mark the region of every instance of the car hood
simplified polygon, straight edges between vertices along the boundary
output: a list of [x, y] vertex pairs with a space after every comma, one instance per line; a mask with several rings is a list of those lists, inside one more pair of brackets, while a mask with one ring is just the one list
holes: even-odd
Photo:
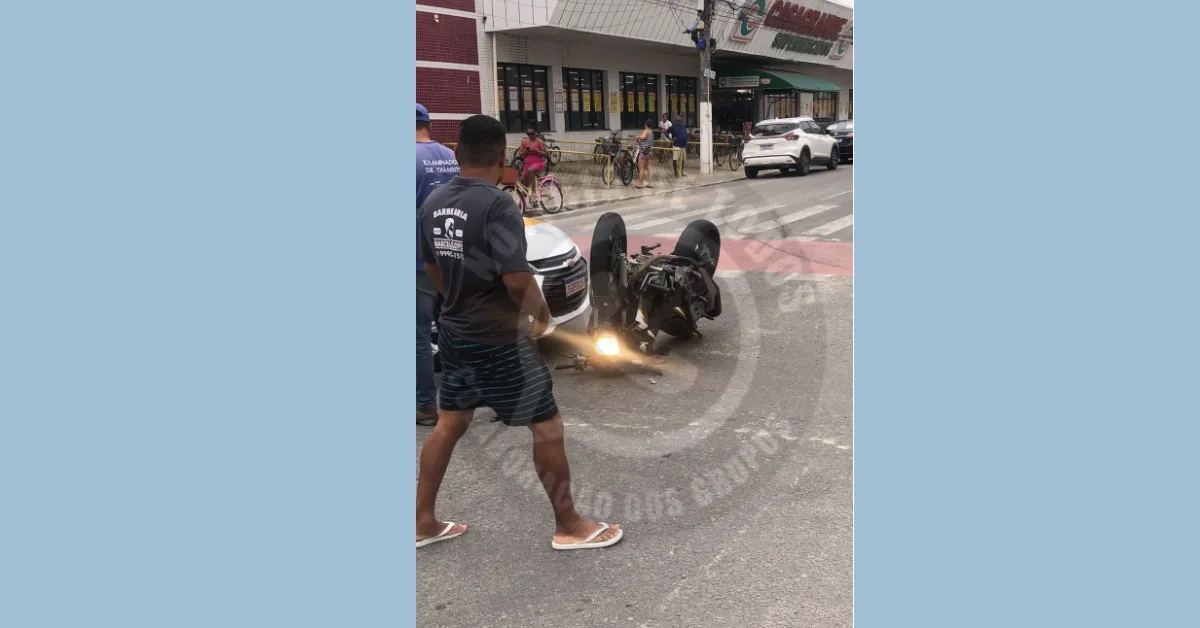
[[576, 246], [572, 239], [560, 229], [532, 218], [524, 218], [527, 244], [527, 258], [529, 262], [567, 254], [574, 250]]

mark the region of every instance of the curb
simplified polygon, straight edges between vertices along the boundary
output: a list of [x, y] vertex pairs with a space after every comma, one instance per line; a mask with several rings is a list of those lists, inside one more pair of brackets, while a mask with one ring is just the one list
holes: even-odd
[[646, 197], [655, 196], [689, 190], [698, 188], [709, 187], [741, 180], [741, 178], [726, 179], [728, 180], [706, 182], [681, 188], [671, 189], [656, 189], [652, 192], [634, 195], [618, 198], [587, 201], [577, 204], [572, 204], [564, 208], [564, 211], [570, 211], [574, 209], [579, 209], [626, 201]]

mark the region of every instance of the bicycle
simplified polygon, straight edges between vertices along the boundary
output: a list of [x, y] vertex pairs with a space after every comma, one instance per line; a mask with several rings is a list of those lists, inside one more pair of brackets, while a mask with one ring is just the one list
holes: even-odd
[[522, 183], [521, 178], [522, 173], [512, 168], [507, 168], [501, 182], [503, 191], [513, 197], [520, 207], [523, 214], [527, 212], [532, 208], [537, 207], [549, 214], [557, 214], [565, 208], [565, 195], [561, 186], [550, 172], [535, 179], [535, 190], [531, 190]]
[[609, 138], [598, 138], [598, 143], [594, 151], [595, 159], [600, 162], [607, 161], [601, 172], [601, 179], [607, 185], [611, 185], [618, 174], [624, 186], [629, 186], [632, 182], [636, 173], [636, 168], [633, 155], [629, 148], [622, 146], [621, 142], [617, 137], [620, 131], [612, 131]]

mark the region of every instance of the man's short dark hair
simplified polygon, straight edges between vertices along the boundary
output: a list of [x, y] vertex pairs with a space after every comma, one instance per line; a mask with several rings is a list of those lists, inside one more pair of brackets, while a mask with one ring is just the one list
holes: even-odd
[[464, 120], [460, 126], [456, 151], [460, 166], [483, 168], [493, 165], [503, 157], [506, 146], [506, 131], [497, 119], [484, 115], [475, 115]]
[[418, 131], [423, 130], [427, 131], [431, 129], [431, 125], [429, 121], [418, 120], [416, 123], [416, 128]]

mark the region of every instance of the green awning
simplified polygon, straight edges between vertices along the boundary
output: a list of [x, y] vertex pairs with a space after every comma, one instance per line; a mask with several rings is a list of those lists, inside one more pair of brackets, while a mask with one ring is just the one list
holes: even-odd
[[828, 81], [805, 75], [778, 71], [749, 68], [727, 68], [718, 72], [717, 85], [715, 89], [719, 91], [729, 91], [741, 89], [792, 89], [815, 92], [837, 92], [843, 90], [840, 86]]

